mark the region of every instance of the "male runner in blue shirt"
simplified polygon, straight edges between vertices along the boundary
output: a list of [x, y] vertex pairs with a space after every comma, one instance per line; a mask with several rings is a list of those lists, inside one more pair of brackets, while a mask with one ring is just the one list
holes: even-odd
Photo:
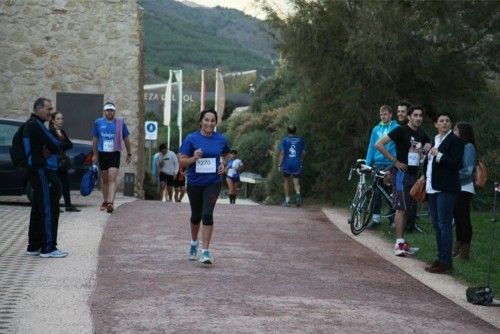
[[300, 137], [296, 135], [296, 125], [289, 125], [287, 128], [288, 136], [283, 139], [280, 145], [279, 168], [284, 177], [283, 185], [285, 197], [284, 206], [289, 207], [291, 203], [289, 195], [289, 179], [292, 178], [295, 192], [296, 192], [296, 206], [300, 206], [302, 203], [302, 199], [300, 191], [300, 176], [304, 157], [306, 152], [304, 140]]

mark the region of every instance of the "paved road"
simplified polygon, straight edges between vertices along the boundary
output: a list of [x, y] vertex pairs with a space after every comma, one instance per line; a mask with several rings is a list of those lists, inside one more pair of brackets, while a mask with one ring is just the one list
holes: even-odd
[[388, 333], [498, 333], [499, 330], [456, 305], [350, 238], [335, 227], [319, 209], [287, 208], [266, 206], [218, 205], [216, 209], [214, 238], [211, 248], [215, 255], [215, 264], [209, 268], [187, 260], [189, 208], [187, 204], [138, 201], [122, 205], [108, 220], [100, 247], [96, 286], [90, 300], [91, 310], [96, 333]]

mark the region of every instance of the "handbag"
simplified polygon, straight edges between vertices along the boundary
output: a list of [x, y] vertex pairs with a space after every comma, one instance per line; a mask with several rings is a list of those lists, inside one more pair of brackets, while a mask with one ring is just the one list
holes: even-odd
[[58, 170], [63, 171], [67, 171], [71, 169], [72, 167], [72, 162], [70, 157], [69, 157], [64, 153], [60, 153], [57, 158], [58, 162]]
[[426, 198], [426, 185], [425, 176], [420, 176], [422, 177], [418, 178], [414, 185], [412, 187], [409, 193], [410, 197], [417, 202], [420, 203], [424, 202]]
[[478, 161], [475, 168], [474, 175], [475, 173], [474, 180], [474, 184], [476, 188], [480, 189], [484, 188], [485, 185], [488, 177], [488, 175], [486, 167], [482, 161], [478, 159]]

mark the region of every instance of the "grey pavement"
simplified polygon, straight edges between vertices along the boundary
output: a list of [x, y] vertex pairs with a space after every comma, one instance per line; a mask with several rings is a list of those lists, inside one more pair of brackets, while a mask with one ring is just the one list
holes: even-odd
[[[453, 294], [425, 282], [429, 277], [415, 277], [440, 293], [435, 292], [407, 275], [402, 275], [403, 282], [415, 289], [417, 304], [410, 308], [422, 314], [410, 315], [397, 311], [394, 305], [384, 306], [388, 301], [399, 302], [396, 296], [387, 296], [387, 290], [377, 290], [385, 285], [394, 286], [388, 278], [375, 278], [375, 275], [399, 274], [400, 268], [412, 275], [406, 267], [419, 267], [423, 264], [410, 262], [390, 263], [350, 238], [331, 223], [344, 224], [345, 212], [327, 209], [323, 214], [317, 210], [241, 205], [253, 202], [240, 200], [237, 206], [225, 205], [222, 199], [217, 205], [213, 248], [216, 253], [216, 264], [208, 270], [186, 261], [187, 220], [189, 213], [188, 204], [141, 201], [121, 196], [117, 198], [118, 209], [111, 215], [99, 211], [100, 194], [95, 192], [87, 198], [74, 194], [73, 201], [83, 212], [61, 214], [59, 240], [60, 247], [71, 252], [67, 259], [41, 259], [24, 256], [29, 206], [0, 204], [0, 333], [92, 333], [125, 332], [129, 333], [230, 332], [250, 333], [283, 332], [291, 333], [320, 332], [440, 332], [473, 332], [498, 333], [500, 326], [499, 309], [465, 305], [459, 300], [463, 292]], [[363, 242], [365, 246], [384, 254], [384, 242]], [[349, 290], [349, 272], [351, 268], [360, 291]], [[208, 279], [214, 291], [203, 289], [204, 278]], [[206, 306], [207, 315], [190, 319], [194, 311], [198, 317]], [[291, 251], [300, 245], [296, 260]], [[129, 233], [130, 241], [120, 237], [121, 233]], [[396, 290], [404, 297], [412, 291]], [[212, 303], [204, 301], [204, 296], [213, 297]], [[307, 267], [316, 261], [320, 268]], [[322, 248], [311, 247], [319, 240]], [[367, 273], [362, 267], [369, 262]]]

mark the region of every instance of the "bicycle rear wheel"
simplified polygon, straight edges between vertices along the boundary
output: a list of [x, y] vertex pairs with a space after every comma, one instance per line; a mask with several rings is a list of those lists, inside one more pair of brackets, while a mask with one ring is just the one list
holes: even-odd
[[373, 189], [369, 188], [361, 195], [357, 201], [350, 220], [350, 226], [351, 232], [355, 235], [360, 234], [367, 226], [371, 218], [373, 211], [373, 200], [374, 194]]

